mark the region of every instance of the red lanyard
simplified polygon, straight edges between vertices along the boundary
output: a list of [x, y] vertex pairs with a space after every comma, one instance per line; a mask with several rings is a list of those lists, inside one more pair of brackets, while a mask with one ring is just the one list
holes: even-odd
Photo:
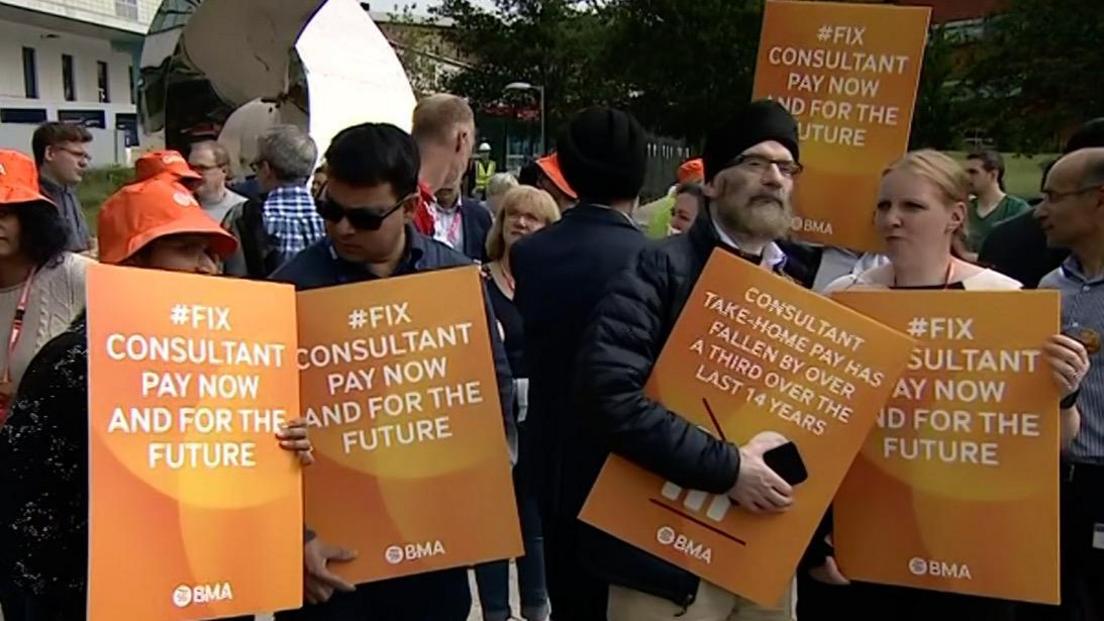
[[21, 335], [24, 322], [24, 318], [28, 304], [30, 292], [35, 274], [35, 270], [32, 269], [23, 285], [22, 291], [15, 312], [12, 323], [8, 346], [8, 356], [3, 371], [2, 382], [11, 382], [11, 365], [14, 353]]

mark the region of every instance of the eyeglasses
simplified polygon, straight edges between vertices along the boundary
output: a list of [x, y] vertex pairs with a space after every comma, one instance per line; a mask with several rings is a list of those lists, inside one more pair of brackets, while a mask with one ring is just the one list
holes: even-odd
[[406, 202], [415, 195], [411, 194], [401, 199], [390, 207], [384, 208], [358, 207], [346, 207], [328, 197], [321, 197], [316, 204], [316, 210], [322, 218], [333, 223], [337, 223], [346, 218], [350, 225], [359, 230], [375, 231], [380, 229], [384, 220], [403, 207]]
[[1057, 203], [1069, 197], [1087, 193], [1098, 189], [1104, 186], [1098, 185], [1092, 185], [1077, 189], [1063, 192], [1044, 189], [1041, 193], [1046, 203]]
[[92, 161], [92, 156], [88, 152], [84, 150], [66, 147], [54, 146], [54, 148], [67, 153], [81, 161], [90, 162]]
[[724, 167], [739, 167], [751, 172], [757, 173], [761, 175], [769, 169], [771, 165], [777, 166], [779, 171], [783, 176], [792, 178], [798, 175], [803, 171], [803, 167], [800, 163], [790, 160], [775, 160], [763, 156], [752, 154], [745, 154], [735, 158]]
[[259, 159], [250, 162], [250, 167], [254, 173], [258, 173], [264, 161], [265, 160]]

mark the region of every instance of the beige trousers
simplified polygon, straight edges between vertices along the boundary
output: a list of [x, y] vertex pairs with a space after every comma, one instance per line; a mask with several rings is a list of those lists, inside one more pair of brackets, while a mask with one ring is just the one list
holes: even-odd
[[615, 585], [610, 585], [608, 605], [608, 621], [793, 621], [793, 587], [789, 589], [777, 608], [770, 609], [762, 607], [705, 581], [701, 581], [694, 602], [683, 612], [682, 607], [667, 600]]

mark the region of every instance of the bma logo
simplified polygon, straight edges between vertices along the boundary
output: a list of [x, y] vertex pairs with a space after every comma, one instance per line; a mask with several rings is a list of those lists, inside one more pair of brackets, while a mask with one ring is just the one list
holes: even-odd
[[926, 575], [963, 580], [972, 580], [972, 576], [968, 565], [964, 564], [949, 563], [941, 561], [929, 560], [918, 557], [914, 557], [909, 560], [908, 565], [909, 571], [916, 576], [922, 576]]
[[712, 551], [711, 548], [702, 544], [695, 542], [684, 535], [678, 533], [672, 528], [668, 526], [663, 526], [658, 529], [656, 535], [657, 541], [662, 545], [671, 547], [687, 556], [703, 562], [707, 564], [711, 564]]
[[443, 544], [440, 540], [434, 540], [421, 543], [414, 543], [402, 545], [392, 545], [385, 549], [385, 559], [389, 564], [396, 565], [403, 562], [438, 556], [446, 554], [446, 550]]
[[172, 595], [172, 599], [175, 606], [183, 608], [193, 604], [203, 604], [213, 602], [228, 601], [234, 599], [230, 582], [212, 584], [191, 586], [181, 585], [175, 588]]

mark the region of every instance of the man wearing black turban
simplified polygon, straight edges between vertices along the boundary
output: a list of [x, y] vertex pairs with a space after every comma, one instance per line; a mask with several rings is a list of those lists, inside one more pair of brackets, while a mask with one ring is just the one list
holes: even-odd
[[[680, 414], [644, 396], [644, 384], [709, 256], [716, 250], [732, 253], [782, 277], [789, 277], [789, 259], [774, 241], [788, 233], [791, 217], [790, 200], [800, 168], [797, 123], [777, 102], [759, 101], [750, 104], [723, 126], [708, 135], [703, 156], [707, 199], [690, 231], [642, 250], [605, 293], [584, 336], [576, 370], [576, 407], [571, 410], [580, 432], [569, 444], [574, 450], [568, 463], [572, 468], [565, 497], [566, 506], [576, 514], [611, 451], [682, 487], [731, 497], [741, 510], [766, 513], [783, 511], [794, 502], [792, 487], [764, 462], [763, 453], [788, 441], [779, 434], [762, 434], [742, 446], [713, 437]], [[595, 529], [581, 525], [578, 550], [587, 568], [609, 581], [608, 621], [673, 621], [684, 619], [727, 621], [733, 619], [790, 620], [790, 598], [766, 609]]]
[[645, 177], [646, 133], [631, 115], [614, 109], [595, 107], [577, 114], [556, 140], [560, 170], [580, 201], [574, 208], [564, 211], [562, 220], [516, 243], [509, 260], [516, 282], [515, 301], [524, 321], [525, 355], [530, 373], [529, 405], [526, 435], [534, 440], [528, 450], [533, 450], [531, 478], [540, 493], [548, 590], [555, 618], [572, 621], [605, 621], [607, 584], [580, 563], [577, 514], [589, 486], [582, 490], [579, 472], [589, 473], [599, 452], [588, 445], [590, 439], [581, 431], [570, 392], [575, 360], [587, 321], [611, 281], [647, 242], [630, 218]]

